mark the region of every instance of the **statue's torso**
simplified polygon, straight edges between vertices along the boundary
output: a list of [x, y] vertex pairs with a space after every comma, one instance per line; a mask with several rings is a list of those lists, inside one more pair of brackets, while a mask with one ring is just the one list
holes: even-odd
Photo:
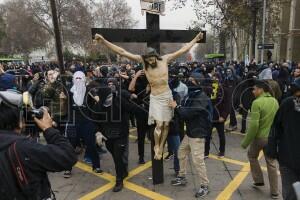
[[156, 68], [152, 68], [150, 67], [146, 70], [145, 71], [146, 76], [149, 82], [151, 89], [151, 94], [155, 96], [159, 95], [169, 90], [168, 79], [168, 70], [167, 63], [164, 59], [162, 60], [157, 60], [157, 66]]

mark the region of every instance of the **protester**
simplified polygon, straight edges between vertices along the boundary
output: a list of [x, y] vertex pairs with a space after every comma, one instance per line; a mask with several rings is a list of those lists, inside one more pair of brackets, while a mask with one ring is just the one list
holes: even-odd
[[292, 85], [292, 92], [293, 96], [288, 98], [283, 101], [276, 115], [269, 137], [267, 152], [268, 156], [274, 159], [278, 159], [279, 163], [282, 182], [282, 192], [284, 200], [297, 200], [296, 195], [292, 186], [296, 182], [300, 181], [300, 147], [299, 143], [300, 139], [299, 129], [300, 109], [300, 78], [297, 78]]
[[186, 171], [187, 157], [191, 152], [193, 163], [197, 171], [197, 175], [199, 176], [200, 184], [200, 189], [195, 195], [196, 198], [206, 196], [209, 192], [209, 181], [207, 177], [206, 168], [204, 160], [204, 155], [205, 139], [209, 134], [209, 130], [211, 129], [212, 117], [212, 105], [210, 100], [205, 93], [201, 88], [201, 78], [203, 81], [203, 76], [198, 73], [193, 73], [189, 80], [191, 84], [188, 85], [190, 86], [188, 95], [182, 106], [177, 105], [176, 101], [172, 101], [170, 105], [180, 117], [185, 121], [187, 130], [183, 140], [179, 148], [178, 155], [179, 160], [180, 164], [180, 170], [177, 178], [170, 183], [175, 186], [180, 185], [186, 185], [187, 182], [186, 177]]
[[15, 92], [6, 91], [0, 93], [0, 164], [0, 174], [1, 178], [0, 183], [0, 191], [1, 199], [11, 200], [16, 199], [32, 199], [37, 200], [50, 198], [54, 194], [47, 176], [47, 172], [56, 172], [63, 171], [72, 167], [77, 161], [76, 155], [72, 147], [67, 140], [60, 133], [60, 132], [52, 127], [53, 122], [47, 110], [48, 109], [43, 109], [43, 117], [40, 119], [34, 118], [37, 125], [42, 131], [48, 145], [44, 145], [37, 143], [29, 138], [20, 135], [23, 127], [23, 120], [21, 117], [22, 95]]
[[264, 180], [262, 171], [260, 165], [258, 161], [259, 153], [263, 150], [265, 158], [267, 164], [268, 174], [270, 184], [271, 196], [274, 199], [278, 199], [279, 197], [277, 172], [276, 161], [268, 156], [265, 151], [265, 148], [268, 142], [267, 139], [269, 135], [270, 129], [274, 118], [279, 106], [277, 101], [269, 92], [269, 87], [267, 83], [262, 81], [256, 81], [254, 86], [253, 93], [256, 98], [253, 102], [251, 108], [250, 118], [249, 125], [246, 135], [241, 144], [242, 148], [246, 148], [250, 145], [248, 152], [248, 158], [250, 163], [251, 173], [254, 181], [253, 186], [258, 187], [264, 186]]
[[120, 192], [123, 188], [123, 181], [128, 175], [128, 165], [129, 125], [129, 117], [130, 113], [134, 113], [139, 111], [139, 107], [136, 105], [130, 102], [130, 100], [136, 98], [137, 95], [131, 94], [127, 91], [121, 89], [119, 84], [115, 78], [111, 78], [107, 80], [107, 88], [100, 88], [100, 96], [99, 109], [103, 114], [104, 112], [107, 119], [100, 122], [100, 130], [107, 139], [105, 143], [108, 150], [112, 155], [114, 161], [116, 174], [116, 183], [113, 192]]

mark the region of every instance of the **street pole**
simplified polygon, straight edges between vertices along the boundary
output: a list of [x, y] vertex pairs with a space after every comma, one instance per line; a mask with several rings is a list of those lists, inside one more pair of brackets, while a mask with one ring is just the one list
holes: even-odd
[[266, 27], [265, 29], [266, 25], [266, 0], [263, 0], [263, 18], [262, 33], [262, 41], [263, 47], [261, 51], [261, 63], [263, 66], [264, 60], [264, 53], [265, 37], [265, 33], [266, 29], [265, 31]]
[[251, 51], [252, 57], [249, 59], [255, 58], [256, 48], [256, 40], [257, 24], [257, 13], [258, 9], [257, 2], [258, 4], [257, 0], [252, 0], [252, 21], [253, 19], [252, 24], [252, 45], [251, 43], [252, 49], [252, 53]]
[[60, 73], [63, 74], [65, 73], [64, 64], [62, 48], [61, 36], [60, 31], [58, 20], [56, 5], [56, 4], [55, 0], [50, 0], [51, 9], [52, 13], [52, 17], [54, 29], [55, 37], [56, 47], [56, 51], [59, 65], [60, 69]]
[[289, 31], [287, 45], [287, 51], [286, 60], [288, 61], [292, 61], [293, 54], [294, 40], [294, 30], [295, 26], [296, 8], [296, 0], [292, 0], [291, 3], [290, 16]]

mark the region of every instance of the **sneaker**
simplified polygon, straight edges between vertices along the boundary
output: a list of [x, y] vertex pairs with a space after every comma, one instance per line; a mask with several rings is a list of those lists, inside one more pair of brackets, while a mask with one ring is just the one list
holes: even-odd
[[145, 162], [144, 158], [140, 158], [138, 163], [142, 165], [143, 164], [145, 164]]
[[102, 174], [103, 172], [103, 170], [99, 168], [94, 168], [93, 171], [95, 173]]
[[228, 132], [234, 131], [237, 130], [237, 126], [230, 126], [225, 130]]
[[87, 164], [90, 165], [92, 165], [92, 160], [90, 158], [86, 157], [85, 157], [83, 161]]
[[253, 182], [252, 187], [262, 187], [266, 184], [262, 183], [254, 183]]
[[123, 188], [123, 181], [117, 181], [113, 189], [113, 192], [120, 192]]
[[201, 186], [199, 190], [195, 195], [196, 198], [201, 198], [207, 195], [209, 192], [208, 186]]
[[164, 160], [168, 161], [172, 159], [173, 159], [174, 155], [173, 153], [168, 153], [168, 157], [167, 155]]
[[65, 171], [63, 175], [64, 178], [71, 178], [72, 173], [70, 172], [72, 171]]
[[205, 153], [204, 155], [204, 159], [208, 159], [209, 158], [209, 154]]
[[178, 175], [178, 177], [171, 181], [171, 184], [174, 186], [183, 186], [187, 184], [187, 181], [185, 177], [179, 177]]
[[225, 157], [225, 153], [221, 152], [218, 153], [218, 158], [221, 159], [223, 159]]
[[279, 194], [271, 194], [271, 198], [274, 199], [279, 199]]

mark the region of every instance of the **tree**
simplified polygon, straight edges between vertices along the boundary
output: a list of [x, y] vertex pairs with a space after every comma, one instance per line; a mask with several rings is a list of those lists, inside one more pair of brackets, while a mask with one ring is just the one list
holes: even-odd
[[6, 2], [3, 6], [4, 8], [4, 18], [6, 26], [5, 31], [6, 36], [2, 42], [2, 47], [6, 52], [18, 54], [22, 54], [27, 56], [34, 50], [39, 48], [43, 48], [48, 40], [48, 36], [46, 32], [38, 26], [37, 22], [31, 14], [27, 9], [22, 0], [14, 0]]
[[[224, 33], [220, 35], [229, 35], [234, 40], [236, 48], [238, 58], [242, 59], [244, 51], [249, 43], [252, 27], [253, 21], [261, 24], [263, 23], [259, 20], [263, 17], [258, 18], [256, 15], [256, 19], [253, 20], [253, 15], [252, 11], [254, 7], [258, 13], [262, 13], [262, 7], [261, 0], [255, 0], [257, 1], [249, 0], [245, 1], [227, 0], [208, 0], [204, 1], [200, 0], [193, 0], [194, 10], [197, 17], [197, 21], [193, 22], [193, 27], [204, 28], [211, 27], [217, 34]], [[267, 17], [268, 21], [267, 26], [267, 33], [277, 32], [279, 24], [280, 18], [280, 4], [282, 0], [268, 0], [268, 8]], [[186, 5], [187, 0], [169, 0], [175, 2], [175, 8], [178, 9]], [[256, 29], [261, 31], [261, 28]], [[255, 5], [252, 5], [254, 1]]]
[[0, 43], [2, 40], [2, 38], [3, 40], [6, 34], [5, 33], [6, 26], [3, 18], [0, 14]]
[[[132, 18], [131, 13], [131, 9], [128, 5], [126, 1], [122, 0], [101, 0], [100, 2], [95, 4], [95, 11], [93, 15], [95, 16], [95, 24], [97, 27], [104, 28], [119, 28], [124, 29], [131, 28], [136, 25], [137, 22]], [[110, 57], [111, 51], [106, 48], [102, 46], [100, 48], [99, 45], [96, 49], [106, 55], [108, 62], [112, 62]], [[123, 47], [127, 49], [125, 44], [119, 44]], [[128, 45], [128, 47], [132, 47], [132, 45]], [[137, 46], [135, 47], [139, 47], [141, 46]]]
[[[77, 48], [81, 48], [85, 51], [89, 46], [91, 42], [91, 38], [89, 34], [90, 29], [94, 24], [91, 10], [88, 8], [88, 4], [83, 0], [56, 0], [57, 12], [59, 23], [61, 30], [62, 37], [63, 43], [65, 47], [70, 46]], [[52, 22], [52, 14], [50, 8], [50, 2], [47, 0], [25, 0], [26, 4], [28, 8], [32, 13], [35, 19], [37, 20], [39, 25], [45, 30], [54, 38], [54, 34]]]

